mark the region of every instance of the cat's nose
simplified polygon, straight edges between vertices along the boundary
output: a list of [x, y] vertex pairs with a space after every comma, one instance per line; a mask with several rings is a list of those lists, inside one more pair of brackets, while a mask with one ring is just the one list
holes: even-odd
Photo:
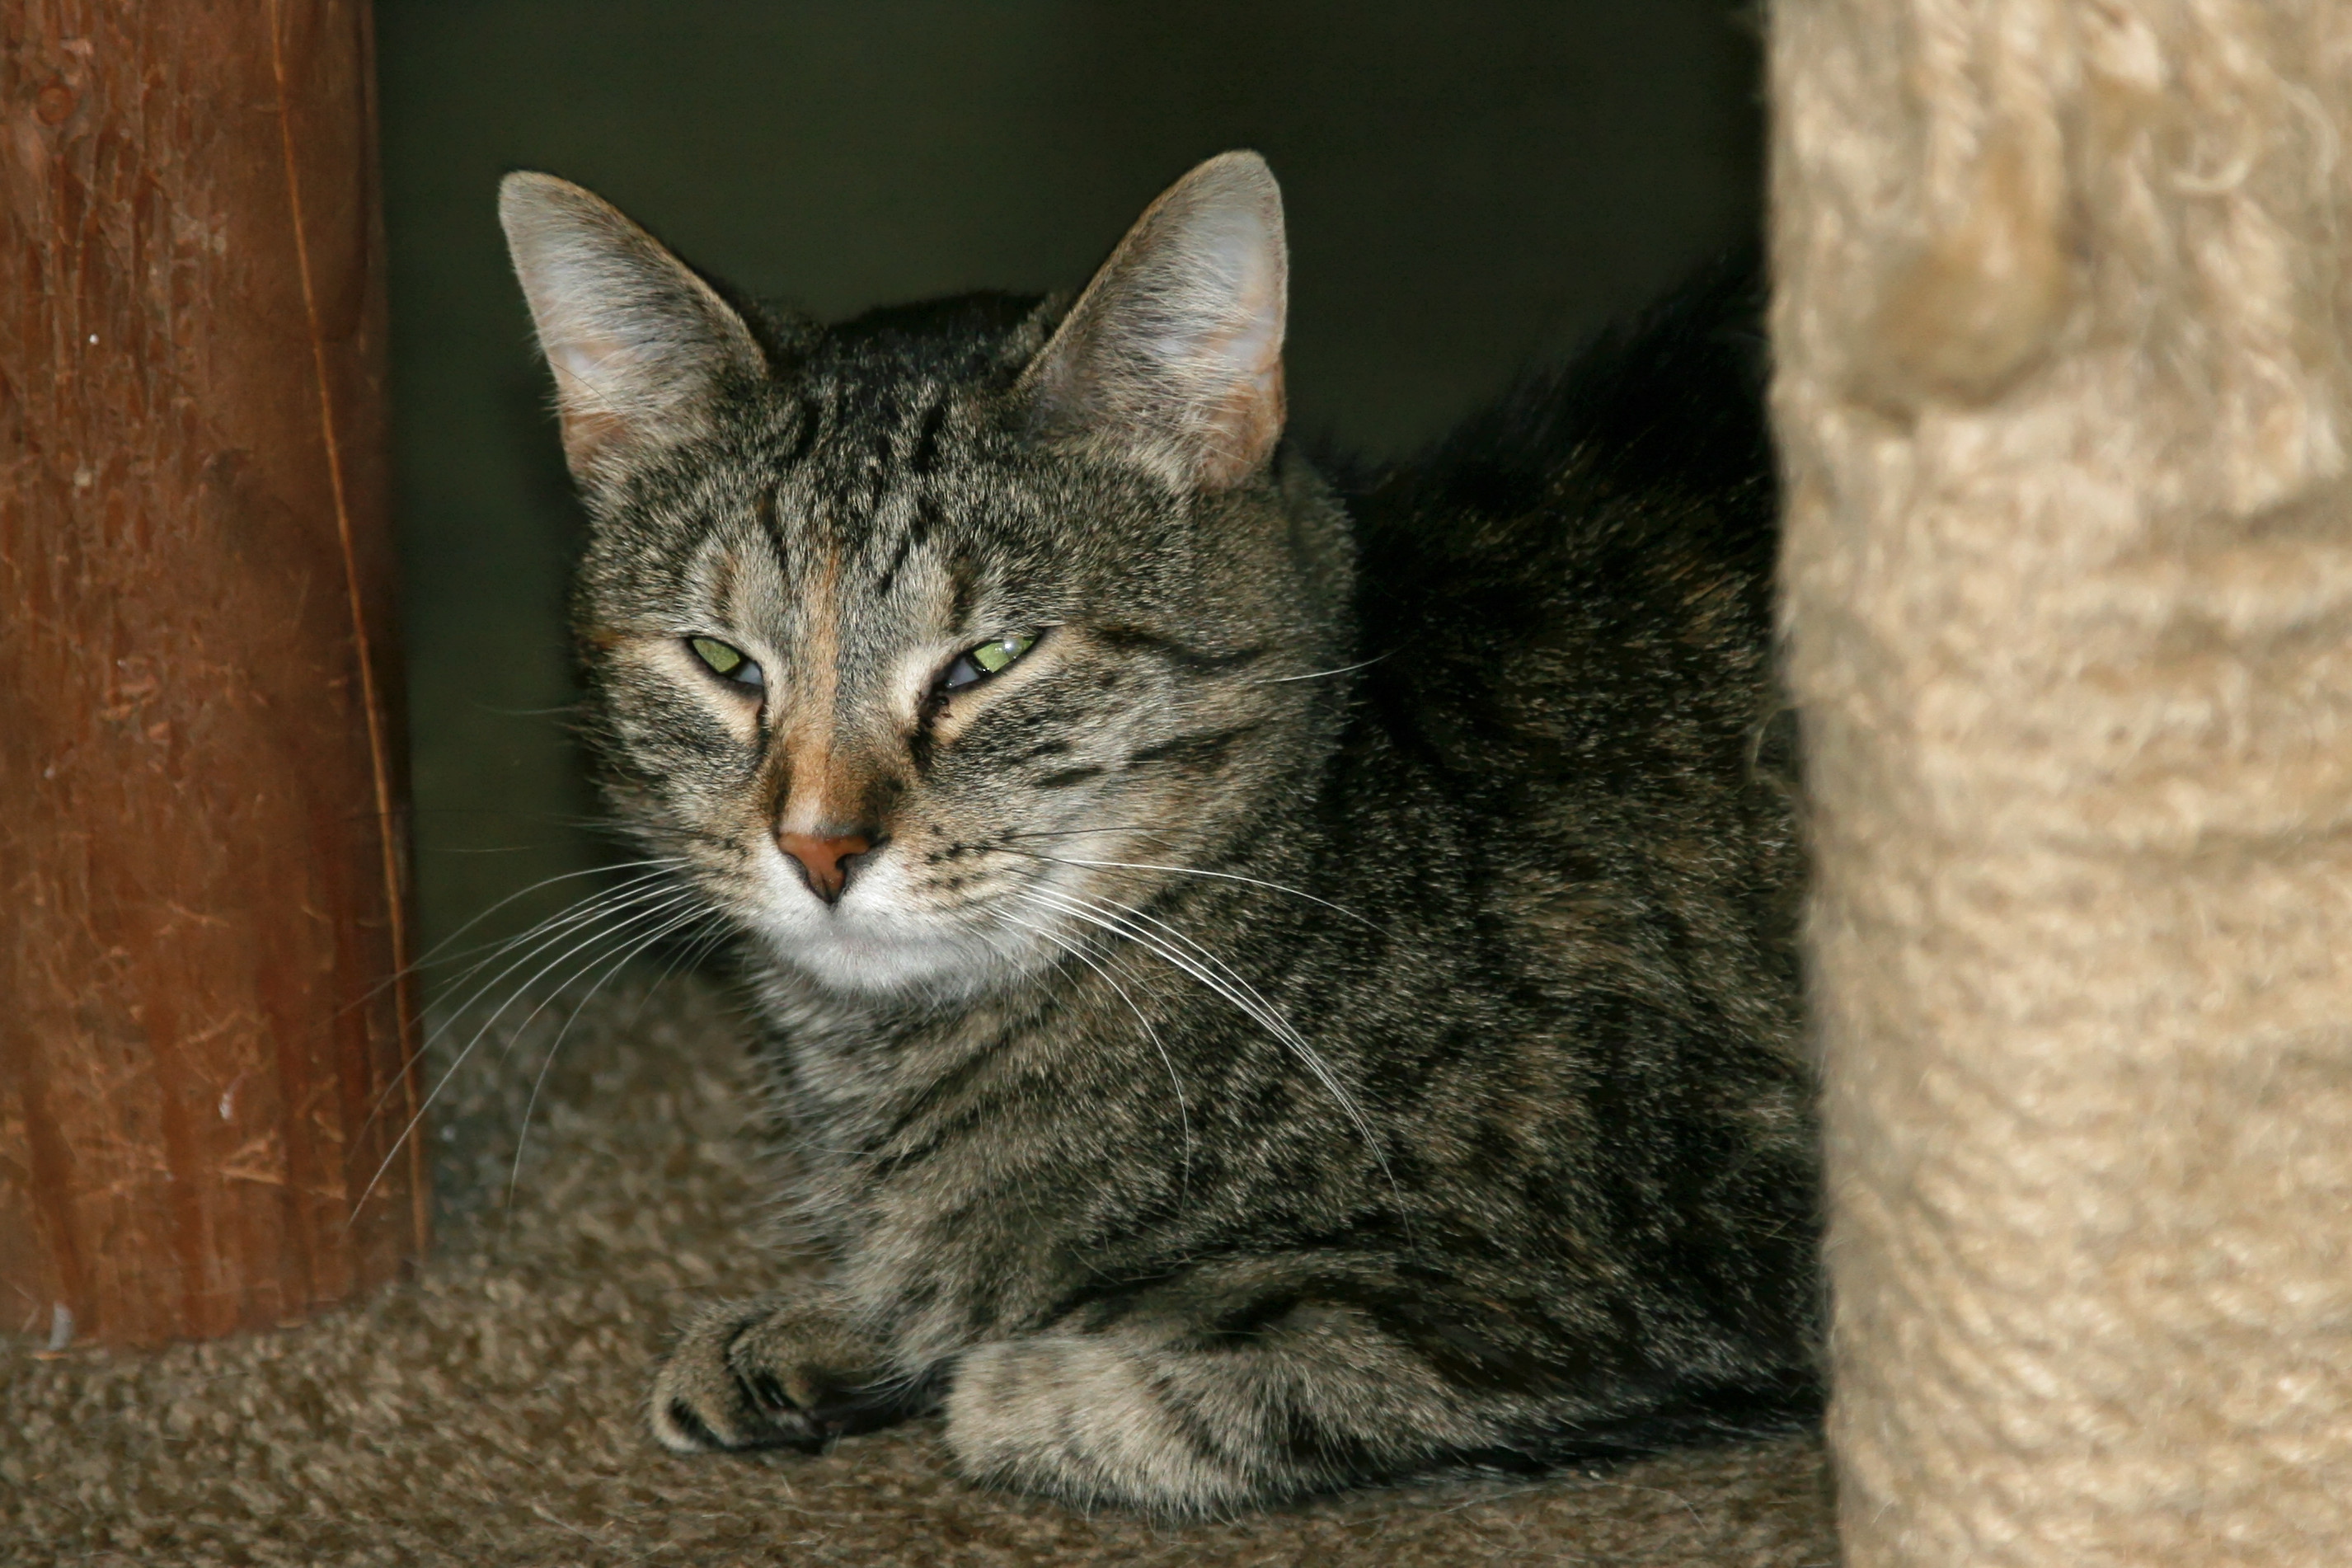
[[844, 892], [856, 859], [878, 847], [879, 833], [860, 829], [845, 832], [809, 834], [779, 831], [776, 843], [801, 868], [809, 888], [828, 904], [837, 901]]

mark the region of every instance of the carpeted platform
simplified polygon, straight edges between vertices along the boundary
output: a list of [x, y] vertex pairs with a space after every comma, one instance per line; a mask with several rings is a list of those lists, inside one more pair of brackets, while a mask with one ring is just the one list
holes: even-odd
[[1826, 1564], [1835, 1560], [1821, 1451], [1812, 1442], [1783, 1442], [1528, 1481], [1461, 1476], [1182, 1529], [974, 1490], [949, 1469], [935, 1422], [846, 1441], [824, 1457], [674, 1458], [653, 1446], [639, 1419], [647, 1364], [678, 1309], [705, 1293], [753, 1290], [781, 1265], [743, 1243], [761, 1210], [738, 1029], [717, 988], [691, 978], [595, 998], [572, 1028], [541, 1089], [517, 1175], [514, 1135], [562, 1010], [490, 1037], [445, 1093], [436, 1131], [443, 1209], [437, 1255], [417, 1279], [313, 1324], [263, 1336], [142, 1353], [0, 1343], [0, 1563], [36, 1564], [644, 1563]]

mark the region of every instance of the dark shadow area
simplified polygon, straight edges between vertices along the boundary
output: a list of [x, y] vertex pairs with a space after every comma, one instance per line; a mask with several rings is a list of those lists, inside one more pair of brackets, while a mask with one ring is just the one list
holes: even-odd
[[[423, 923], [429, 942], [520, 888], [595, 863], [600, 849], [563, 721], [572, 690], [560, 605], [577, 524], [521, 300], [508, 273], [494, 215], [495, 181], [517, 166], [550, 170], [599, 190], [695, 261], [742, 287], [825, 315], [976, 287], [1074, 289], [1152, 195], [1202, 156], [1244, 144], [1265, 152], [1285, 185], [1293, 251], [1289, 377], [1296, 428], [1378, 456], [1434, 437], [1529, 362], [1549, 358], [1756, 225], [1760, 179], [1754, 28], [1725, 0], [1567, 0], [1439, 7], [1289, 0], [1153, 6], [1061, 3], [830, 5], [756, 0], [382, 0], [378, 15], [394, 322], [393, 344]], [[501, 910], [484, 929], [509, 931], [561, 902], [562, 883]]]

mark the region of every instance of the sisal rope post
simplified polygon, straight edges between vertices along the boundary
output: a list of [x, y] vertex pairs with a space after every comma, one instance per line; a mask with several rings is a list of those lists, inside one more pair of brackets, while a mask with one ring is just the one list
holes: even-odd
[[384, 422], [383, 245], [375, 187], [370, 16], [363, 0], [0, 0], [0, 1332], [136, 1344], [296, 1321], [392, 1276], [424, 1243], [426, 1193], [415, 1142], [397, 1142], [416, 1108], [405, 963], [405, 814]]
[[2352, 5], [2290, 0], [1780, 0], [1772, 16], [1775, 409], [1790, 486], [1782, 607], [1810, 771], [1818, 870], [1807, 938], [1825, 1089], [1835, 1458], [1843, 1541], [1853, 1565], [2352, 1563]]

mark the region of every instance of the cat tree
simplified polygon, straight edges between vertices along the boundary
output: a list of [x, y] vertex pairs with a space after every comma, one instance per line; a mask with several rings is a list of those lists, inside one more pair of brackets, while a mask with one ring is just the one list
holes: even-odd
[[375, 192], [370, 15], [354, 0], [145, 4], [0, 0], [0, 1332], [136, 1344], [294, 1321], [388, 1277], [423, 1243], [425, 1193], [415, 1142], [394, 1152], [415, 1107], [404, 961], [404, 805], [384, 437], [383, 249]]
[[1856, 1564], [2340, 1563], [2352, 1560], [2352, 6], [2324, 0], [1787, 0], [1772, 8], [1777, 412], [1790, 490], [1783, 602], [1793, 684], [1804, 718], [1819, 879], [1811, 914], [1811, 986], [1825, 1069], [1835, 1392], [1831, 1428], [1847, 1561]]

